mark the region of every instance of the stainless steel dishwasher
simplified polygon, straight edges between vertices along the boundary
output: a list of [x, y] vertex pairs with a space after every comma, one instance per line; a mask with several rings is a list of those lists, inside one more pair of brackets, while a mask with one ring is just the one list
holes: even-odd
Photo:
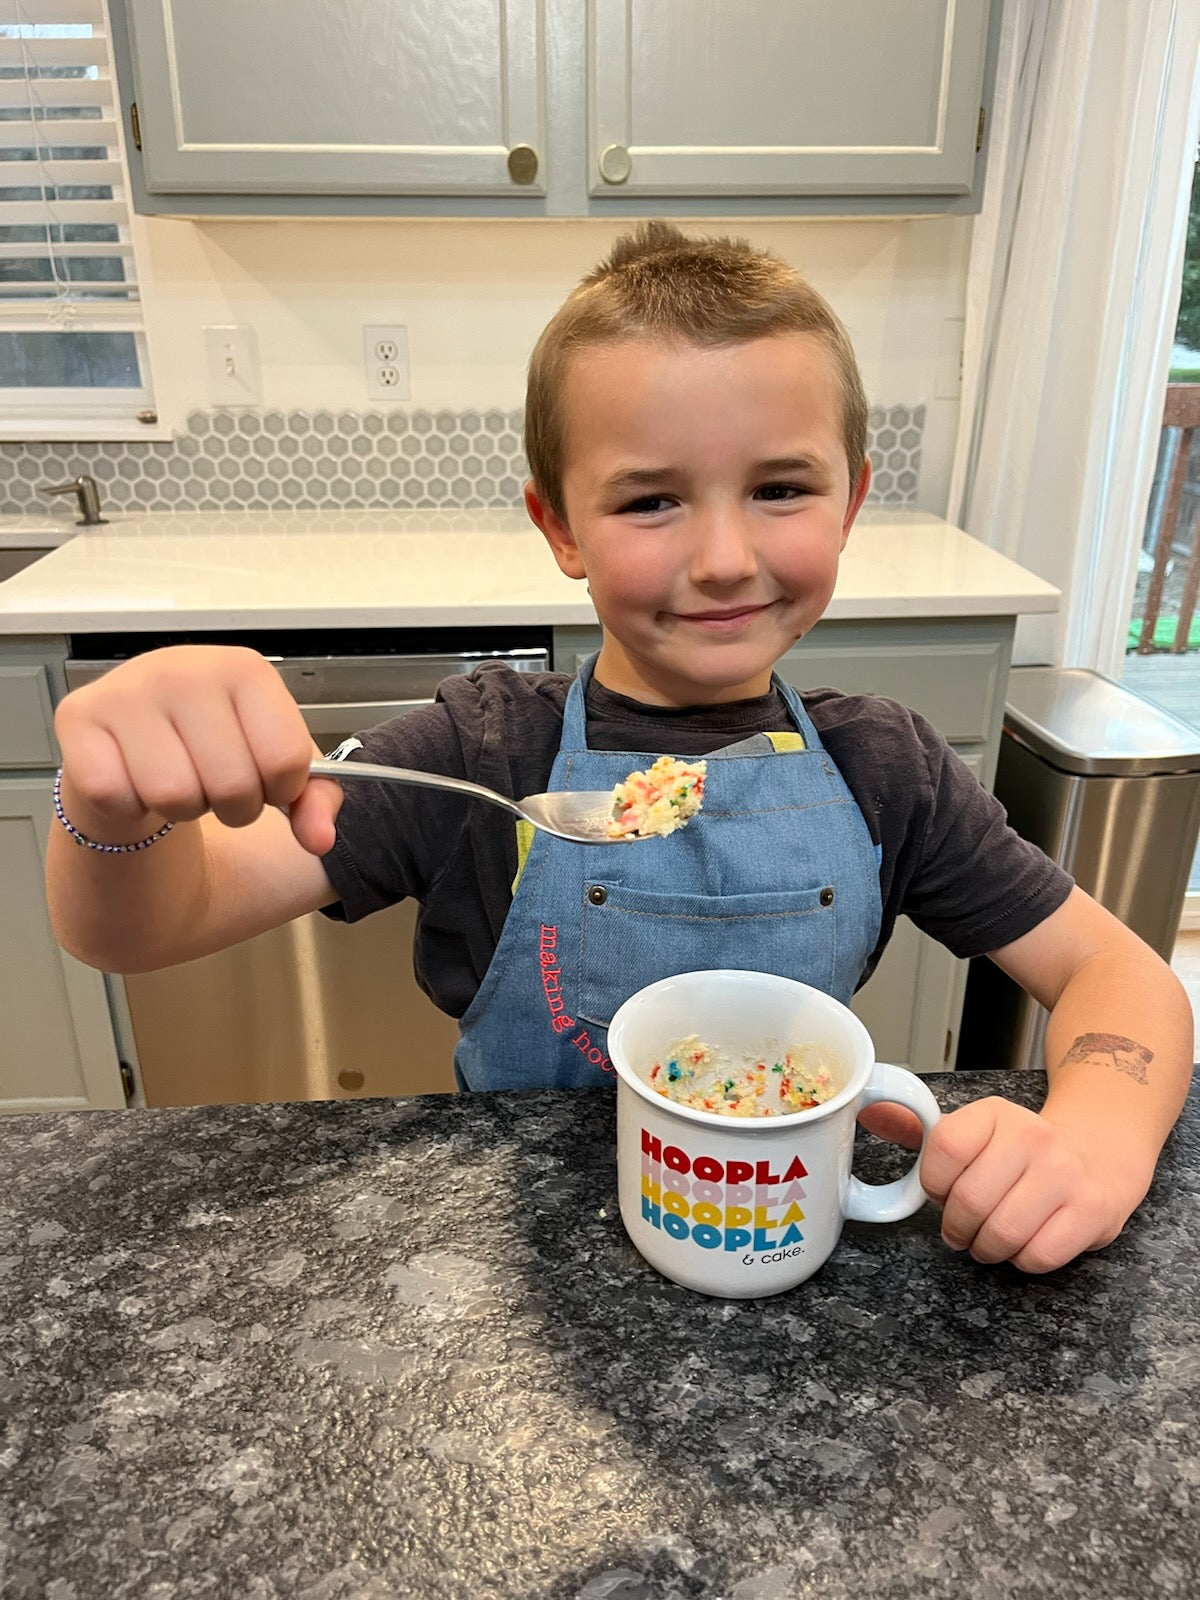
[[[455, 1022], [437, 1010], [415, 982], [412, 951], [417, 906], [408, 901], [349, 926], [314, 914], [210, 956], [156, 972], [123, 978], [145, 1102], [154, 1106], [381, 1096], [453, 1090], [452, 1052], [458, 1036]], [[294, 696], [317, 743], [328, 752], [351, 734], [431, 702], [439, 681], [494, 658], [523, 673], [549, 670], [549, 630], [484, 629], [329, 632], [278, 630], [265, 634], [87, 635], [74, 638], [66, 678], [71, 689], [91, 681], [130, 656], [164, 644], [223, 642], [250, 645], [272, 660]]]

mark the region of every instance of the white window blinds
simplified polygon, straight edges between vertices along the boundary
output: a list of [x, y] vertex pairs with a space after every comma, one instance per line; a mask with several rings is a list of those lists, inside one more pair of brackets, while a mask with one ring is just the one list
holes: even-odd
[[32, 417], [133, 416], [150, 404], [117, 100], [105, 0], [0, 0], [0, 411], [10, 424], [17, 409]]

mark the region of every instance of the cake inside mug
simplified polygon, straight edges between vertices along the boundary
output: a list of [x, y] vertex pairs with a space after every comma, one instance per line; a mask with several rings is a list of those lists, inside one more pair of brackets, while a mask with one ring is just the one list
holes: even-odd
[[750, 1050], [741, 1054], [707, 1045], [694, 1034], [676, 1040], [642, 1072], [648, 1086], [674, 1104], [734, 1117], [763, 1117], [787, 1115], [814, 1107], [832, 1098], [842, 1086], [842, 1075], [826, 1050], [814, 1044], [800, 1044], [781, 1049]]

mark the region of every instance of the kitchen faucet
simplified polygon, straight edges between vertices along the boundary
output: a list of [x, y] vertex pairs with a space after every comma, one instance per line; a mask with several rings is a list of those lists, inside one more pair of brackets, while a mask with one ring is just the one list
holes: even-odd
[[81, 475], [66, 483], [55, 486], [46, 486], [42, 492], [51, 495], [73, 493], [77, 495], [81, 514], [76, 525], [91, 526], [104, 524], [108, 520], [101, 516], [99, 490], [95, 479], [89, 475]]

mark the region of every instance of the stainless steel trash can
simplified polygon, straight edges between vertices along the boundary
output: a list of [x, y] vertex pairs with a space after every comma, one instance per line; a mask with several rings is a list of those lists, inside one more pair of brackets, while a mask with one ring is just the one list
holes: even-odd
[[[1071, 873], [1077, 883], [1168, 960], [1172, 954], [1200, 826], [1200, 731], [1104, 676], [1084, 669], [1016, 668], [1010, 676], [995, 788], [1013, 827]], [[985, 957], [970, 962], [957, 1061], [961, 1068], [1041, 1068], [1047, 1013]]]

